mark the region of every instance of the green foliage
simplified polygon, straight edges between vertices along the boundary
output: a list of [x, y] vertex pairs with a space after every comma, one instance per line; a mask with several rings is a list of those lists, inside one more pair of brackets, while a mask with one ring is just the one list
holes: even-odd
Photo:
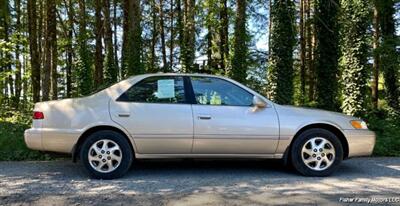
[[196, 1], [194, 0], [186, 0], [185, 4], [187, 8], [185, 8], [186, 12], [184, 20], [183, 29], [183, 35], [181, 49], [181, 61], [183, 72], [194, 72], [195, 68], [194, 65], [196, 48], [195, 47], [195, 38], [196, 34], [195, 29], [195, 21]]
[[76, 62], [76, 73], [77, 85], [78, 95], [85, 95], [90, 94], [93, 88], [93, 75], [91, 59], [91, 53], [87, 48], [86, 40], [84, 38], [86, 37], [81, 37], [78, 52], [78, 58]]
[[269, 64], [268, 71], [268, 95], [270, 99], [281, 104], [292, 104], [294, 91], [293, 84], [294, 71], [293, 68], [293, 50], [296, 42], [295, 38], [296, 32], [294, 24], [295, 18], [294, 2], [290, 0], [275, 0], [272, 5], [271, 15], [272, 27], [271, 31]]
[[140, 34], [138, 34], [132, 31], [131, 30], [128, 34], [128, 40], [126, 53], [124, 57], [125, 58], [123, 64], [125, 72], [126, 70], [126, 75], [129, 76], [140, 74], [144, 73], [144, 66], [142, 60], [142, 42]]
[[0, 113], [0, 161], [23, 160], [48, 160], [53, 159], [48, 155], [46, 155], [39, 152], [28, 149], [25, 144], [24, 139], [24, 130], [30, 128], [31, 117], [31, 113], [23, 111], [13, 111], [9, 108], [8, 108]]
[[316, 96], [317, 106], [320, 108], [333, 111], [338, 110], [339, 106], [338, 99], [338, 68], [339, 50], [338, 33], [339, 27], [338, 21], [339, 7], [339, 0], [316, 0], [315, 11], [315, 19], [316, 45], [315, 56], [316, 60], [315, 64], [316, 76]]
[[400, 116], [393, 116], [389, 114], [386, 110], [381, 110], [375, 111], [370, 112], [366, 119], [368, 122], [368, 128], [376, 132], [376, 143], [373, 154], [377, 156], [400, 156], [400, 149], [399, 151], [400, 145]]
[[143, 48], [142, 41], [141, 13], [140, 0], [131, 0], [133, 1], [128, 1], [127, 12], [123, 14], [127, 15], [124, 20], [124, 35], [127, 35], [124, 38], [124, 44], [122, 50], [122, 57], [121, 68], [123, 73], [123, 77], [124, 77], [145, 73], [142, 57]]
[[[104, 75], [104, 82], [106, 85], [110, 85], [116, 82], [117, 82], [118, 74], [118, 72], [117, 65], [115, 64], [113, 52], [109, 52], [110, 50], [107, 50], [106, 55], [105, 53], [104, 70], [105, 70]], [[113, 48], [110, 49], [112, 50]]]
[[230, 73], [230, 77], [237, 81], [242, 83], [246, 83], [247, 71], [247, 62], [248, 54], [247, 43], [248, 37], [246, 27], [246, 9], [247, 5], [246, 0], [237, 0], [237, 11], [235, 23], [234, 40], [233, 49], [232, 68]]
[[[93, 88], [93, 84], [92, 53], [88, 48], [88, 44], [87, 42], [89, 37], [88, 32], [86, 28], [86, 15], [80, 17], [79, 28], [79, 33], [77, 37], [78, 47], [77, 59], [75, 63], [76, 65], [76, 75], [77, 87], [78, 95], [81, 96], [85, 95], [90, 94]], [[85, 10], [82, 7], [81, 10]]]
[[380, 16], [380, 24], [382, 40], [381, 46], [378, 50], [379, 54], [381, 58], [381, 66], [383, 74], [385, 80], [386, 98], [387, 103], [390, 108], [391, 112], [397, 113], [397, 115], [400, 115], [400, 85], [399, 81], [400, 77], [400, 55], [396, 51], [396, 46], [398, 45], [399, 37], [396, 36], [395, 21], [394, 17], [395, 13], [394, 2], [393, 0], [387, 0], [383, 1], [375, 1], [375, 4], [378, 9], [378, 12]]
[[367, 30], [370, 24], [370, 14], [371, 8], [368, 1], [360, 0], [341, 0], [341, 28], [340, 32], [341, 38], [340, 42], [341, 48], [340, 66], [342, 70], [342, 77], [343, 88], [342, 99], [343, 97], [342, 108], [344, 113], [351, 115], [361, 116], [365, 114], [368, 104], [368, 86], [367, 81], [370, 75], [370, 70], [367, 63], [369, 45], [368, 44], [368, 35]]

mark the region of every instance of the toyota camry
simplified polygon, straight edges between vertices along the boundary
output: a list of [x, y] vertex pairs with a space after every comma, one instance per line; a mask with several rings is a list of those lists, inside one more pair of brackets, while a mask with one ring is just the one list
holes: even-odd
[[36, 103], [34, 107], [32, 128], [25, 131], [25, 141], [28, 147], [35, 150], [68, 153], [72, 155], [73, 160], [80, 160], [91, 176], [95, 178], [110, 179], [120, 177], [125, 174], [136, 159], [163, 158], [264, 158], [283, 159], [285, 163], [291, 164], [300, 174], [308, 176], [328, 176], [337, 169], [342, 160], [358, 156], [366, 156], [371, 154], [375, 143], [375, 134], [367, 128], [366, 123], [361, 119], [339, 113], [276, 104], [249, 88], [233, 80], [219, 76], [200, 74], [163, 74], [159, 73], [134, 76], [92, 95], [86, 97]]

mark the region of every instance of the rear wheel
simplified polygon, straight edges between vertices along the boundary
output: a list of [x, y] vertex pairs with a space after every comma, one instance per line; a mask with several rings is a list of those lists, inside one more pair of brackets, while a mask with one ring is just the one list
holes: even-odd
[[131, 165], [133, 158], [133, 153], [129, 143], [124, 136], [117, 132], [113, 131], [105, 130], [107, 131], [98, 131], [90, 135], [83, 143], [81, 150], [80, 156], [84, 166], [92, 177], [99, 179], [112, 179], [120, 177], [124, 175], [129, 169]]
[[324, 129], [310, 129], [300, 134], [300, 136], [294, 140], [291, 151], [291, 155], [292, 163], [295, 169], [302, 174], [306, 176], [327, 176], [333, 173], [337, 169], [343, 158], [343, 149], [340, 141], [336, 135], [329, 131]]

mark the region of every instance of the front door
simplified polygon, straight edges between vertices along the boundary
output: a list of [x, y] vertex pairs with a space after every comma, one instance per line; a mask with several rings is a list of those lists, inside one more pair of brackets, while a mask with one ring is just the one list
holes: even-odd
[[191, 105], [187, 104], [184, 85], [184, 78], [180, 76], [153, 76], [145, 79], [135, 84], [115, 101], [111, 101], [110, 110], [112, 119], [124, 127], [134, 138], [135, 144], [139, 153], [144, 154], [183, 154], [191, 152], [193, 140], [193, 121]]
[[279, 127], [276, 113], [272, 107], [262, 108], [256, 108], [252, 105], [254, 95], [244, 89], [233, 83], [223, 79], [214, 77], [191, 77], [191, 81], [196, 102], [193, 106], [194, 126], [194, 138], [193, 153], [198, 154], [273, 154], [276, 149], [279, 137]]

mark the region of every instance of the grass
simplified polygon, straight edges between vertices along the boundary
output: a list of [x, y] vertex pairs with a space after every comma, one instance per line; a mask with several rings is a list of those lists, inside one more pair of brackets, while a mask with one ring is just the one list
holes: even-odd
[[[54, 156], [31, 150], [26, 147], [24, 140], [24, 130], [30, 127], [31, 121], [31, 112], [7, 111], [9, 112], [2, 112], [0, 118], [0, 161], [11, 161], [34, 160], [50, 160], [55, 159]], [[395, 156], [400, 157], [400, 120], [392, 117], [381, 111], [370, 112], [370, 115], [366, 117], [370, 129], [375, 131], [377, 135], [377, 140], [373, 155], [376, 156]]]

